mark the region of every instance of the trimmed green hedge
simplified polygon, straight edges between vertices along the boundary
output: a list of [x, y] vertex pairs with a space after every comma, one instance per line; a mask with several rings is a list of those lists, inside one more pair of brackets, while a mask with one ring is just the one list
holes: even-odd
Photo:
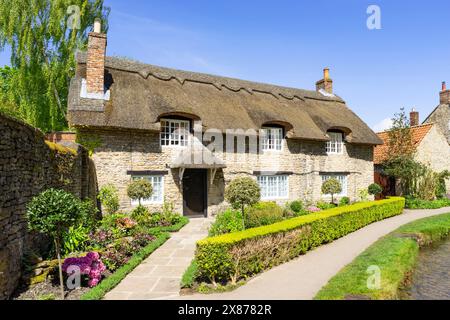
[[[404, 286], [405, 280], [414, 269], [417, 259], [419, 251], [419, 247], [446, 238], [450, 235], [450, 213], [440, 215], [421, 219], [407, 224], [401, 227], [377, 241], [357, 257], [332, 278], [319, 292], [314, 299], [319, 300], [338, 300], [345, 299], [349, 296], [367, 297], [374, 300], [401, 299], [401, 290]], [[369, 289], [367, 285], [367, 280], [370, 275], [366, 272], [370, 266], [379, 266], [381, 273], [381, 281], [379, 290]]]
[[199, 276], [208, 279], [212, 282], [221, 281], [236, 283], [240, 278], [251, 276], [303, 254], [312, 248], [334, 240], [374, 222], [403, 213], [405, 198], [396, 197], [380, 201], [359, 203], [348, 206], [335, 208], [287, 220], [270, 225], [204, 239], [197, 242], [196, 260], [198, 265]]

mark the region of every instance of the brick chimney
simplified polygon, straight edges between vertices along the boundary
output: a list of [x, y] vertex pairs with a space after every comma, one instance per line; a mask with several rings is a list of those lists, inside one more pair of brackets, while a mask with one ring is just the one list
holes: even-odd
[[419, 112], [416, 111], [413, 107], [410, 113], [410, 125], [411, 127], [420, 125], [419, 124]]
[[87, 84], [86, 88], [88, 94], [100, 95], [104, 95], [104, 87], [105, 59], [107, 40], [106, 34], [101, 32], [101, 19], [95, 19], [93, 32], [89, 33], [88, 38], [87, 64], [86, 75], [86, 80]]
[[440, 93], [440, 104], [450, 104], [450, 90], [448, 90], [446, 86], [446, 82], [442, 82], [442, 89]]
[[316, 82], [316, 90], [318, 91], [322, 89], [330, 94], [333, 94], [333, 81], [329, 76], [329, 68], [325, 68], [323, 71], [324, 76], [322, 77], [324, 78]]

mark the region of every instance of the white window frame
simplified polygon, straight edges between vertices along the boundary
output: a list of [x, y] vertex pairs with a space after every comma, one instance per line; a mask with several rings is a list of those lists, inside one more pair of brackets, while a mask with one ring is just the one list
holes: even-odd
[[[257, 177], [257, 181], [261, 189], [261, 200], [270, 200], [289, 199], [289, 175], [261, 175]], [[268, 190], [270, 182], [274, 183], [272, 186], [272, 190]], [[280, 188], [282, 180], [285, 184], [285, 188]], [[270, 195], [270, 191], [274, 191], [274, 193]], [[285, 189], [285, 193], [283, 193], [283, 189]], [[262, 184], [266, 183], [266, 185]]]
[[[347, 196], [348, 194], [348, 176], [347, 174], [343, 174], [337, 173], [336, 174], [332, 173], [328, 173], [326, 174], [322, 174], [321, 177], [322, 184], [327, 180], [334, 178], [340, 182], [342, 189], [341, 193], [340, 194], [336, 194], [333, 196], [342, 197]], [[324, 196], [329, 197], [331, 197], [331, 194], [324, 194]]]
[[283, 128], [275, 127], [262, 127], [261, 132], [261, 141], [262, 151], [278, 151], [278, 152], [283, 150], [284, 139], [283, 132]]
[[[169, 148], [178, 147], [185, 147], [189, 145], [190, 141], [190, 120], [171, 119], [165, 118], [160, 120], [161, 127], [160, 134], [160, 146], [164, 148], [169, 147]], [[175, 128], [173, 132], [171, 131], [172, 127]], [[163, 144], [163, 141], [167, 142], [167, 144]], [[168, 130], [165, 129], [168, 128]]]
[[[142, 199], [141, 201], [141, 205], [163, 204], [164, 202], [164, 189], [165, 185], [164, 184], [165, 180], [163, 175], [133, 175], [132, 178], [133, 180], [142, 179], [147, 179], [152, 184], [153, 188], [153, 192], [152, 196], [148, 199]], [[157, 198], [155, 195], [155, 181], [157, 178], [160, 179], [160, 193]], [[139, 201], [137, 200], [131, 200], [131, 205], [133, 206], [137, 206], [139, 205]]]
[[343, 133], [339, 132], [327, 132], [328, 136], [330, 137], [330, 141], [326, 141], [326, 150], [327, 154], [343, 154], [344, 144], [343, 139]]

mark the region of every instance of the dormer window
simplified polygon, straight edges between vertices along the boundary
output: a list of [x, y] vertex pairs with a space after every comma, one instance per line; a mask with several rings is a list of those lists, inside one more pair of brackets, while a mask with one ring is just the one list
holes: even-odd
[[341, 132], [330, 132], [329, 130], [328, 135], [330, 137], [330, 141], [327, 141], [326, 146], [326, 150], [327, 154], [342, 154], [343, 152], [343, 133]]
[[263, 127], [261, 130], [262, 135], [261, 136], [262, 151], [280, 151], [282, 150], [283, 134], [283, 130], [282, 128], [274, 127]]
[[178, 146], [182, 147], [187, 146], [189, 142], [190, 130], [190, 123], [188, 120], [168, 119], [161, 119], [161, 123], [160, 142], [161, 146]]

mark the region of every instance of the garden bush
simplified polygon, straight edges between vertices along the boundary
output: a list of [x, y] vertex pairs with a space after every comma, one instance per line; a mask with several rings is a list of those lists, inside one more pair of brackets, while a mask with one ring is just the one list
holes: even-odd
[[368, 193], [375, 196], [381, 193], [382, 193], [383, 189], [379, 184], [375, 183], [369, 185], [368, 189]]
[[299, 213], [302, 211], [304, 207], [302, 201], [297, 200], [290, 203], [290, 209], [294, 212], [298, 214]]
[[243, 222], [243, 218], [241, 212], [237, 210], [229, 209], [217, 215], [215, 222], [211, 226], [209, 230], [209, 236], [215, 236], [228, 233], [240, 231], [244, 229]]
[[345, 206], [350, 204], [350, 198], [348, 197], [342, 197], [339, 202], [339, 206]]
[[284, 213], [283, 208], [278, 205], [274, 202], [259, 202], [247, 208], [244, 219], [245, 219], [245, 226], [247, 229], [271, 224], [283, 220]]
[[119, 204], [119, 199], [118, 192], [117, 188], [113, 185], [109, 184], [104, 186], [99, 190], [98, 198], [101, 202], [104, 207], [107, 214], [112, 214], [116, 213], [119, 209], [120, 205]]
[[450, 199], [446, 198], [443, 198], [435, 200], [426, 200], [418, 199], [411, 197], [407, 197], [406, 200], [406, 208], [411, 209], [436, 209], [444, 207], [450, 207]]
[[214, 284], [218, 281], [230, 281], [234, 284], [241, 278], [250, 276], [296, 257], [313, 248], [336, 239], [376, 221], [402, 213], [405, 203], [404, 198], [396, 197], [380, 201], [374, 202], [359, 203], [344, 207], [339, 207], [287, 220], [270, 225], [204, 239], [197, 243], [197, 249], [195, 258], [197, 262], [200, 276], [209, 279]]
[[318, 201], [316, 205], [316, 207], [320, 209], [321, 210], [325, 210], [334, 208], [337, 206], [333, 203], [329, 203], [322, 201]]

